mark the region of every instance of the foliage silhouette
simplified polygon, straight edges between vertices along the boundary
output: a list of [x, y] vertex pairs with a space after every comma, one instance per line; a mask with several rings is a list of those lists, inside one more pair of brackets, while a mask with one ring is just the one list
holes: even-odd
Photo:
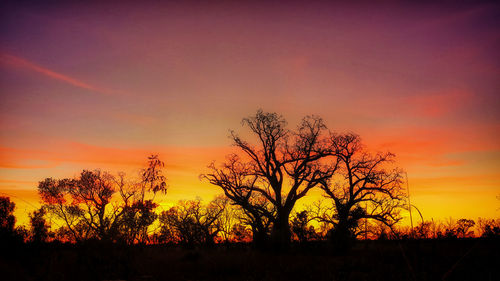
[[308, 224], [313, 220], [313, 219], [306, 210], [296, 213], [292, 219], [291, 224], [292, 230], [298, 241], [302, 243], [315, 239], [317, 235], [314, 226]]
[[50, 226], [46, 220], [44, 216], [46, 215], [46, 210], [42, 207], [35, 211], [29, 216], [30, 220], [30, 228], [29, 232], [30, 236], [30, 241], [34, 243], [40, 243], [47, 242], [49, 238], [52, 234], [50, 231]]
[[16, 219], [14, 215], [15, 203], [11, 201], [9, 197], [0, 196], [0, 266], [1, 264], [2, 257], [6, 258], [10, 258], [23, 243], [28, 236], [28, 232], [24, 226], [15, 227]]
[[475, 224], [474, 220], [468, 219], [459, 219], [456, 224], [456, 229], [455, 229], [457, 236], [458, 237], [462, 238], [471, 237], [473, 236], [473, 233], [469, 232], [469, 229], [473, 227]]
[[10, 199], [11, 198], [2, 196], [1, 198], [0, 196], [0, 229], [4, 234], [13, 233], [14, 231], [15, 221], [16, 221], [15, 217], [13, 213], [15, 208], [15, 203], [10, 201]]
[[489, 219], [479, 218], [478, 221], [477, 225], [478, 229], [477, 237], [492, 238], [496, 237], [500, 237], [500, 219], [495, 220], [491, 219]]
[[11, 201], [9, 197], [0, 196], [0, 248], [3, 251], [11, 246], [12, 243], [17, 243], [22, 242], [23, 238], [22, 231], [18, 231], [15, 227], [16, 219], [14, 215], [15, 203]]
[[164, 162], [159, 159], [158, 155], [152, 155], [148, 157], [148, 167], [141, 172], [142, 179], [145, 184], [142, 187], [142, 201], [144, 201], [145, 190], [147, 187], [149, 192], [153, 192], [155, 194], [159, 192], [166, 194], [167, 190], [166, 179], [162, 172], [162, 168], [165, 166]]
[[145, 199], [146, 193], [166, 192], [165, 178], [162, 174], [161, 168], [165, 165], [154, 155], [149, 157], [148, 168], [143, 170], [140, 182], [128, 181], [123, 173], [119, 173], [117, 177], [99, 170], [91, 171], [84, 170], [78, 178], [57, 180], [48, 178], [38, 184], [38, 190], [46, 211], [64, 223], [64, 227], [58, 231], [58, 236], [66, 236], [68, 240], [76, 242], [91, 239], [97, 239], [103, 241], [123, 241], [130, 244], [137, 242], [145, 243], [149, 240], [148, 228], [157, 218], [155, 211], [157, 204], [151, 199]]
[[67, 228], [72, 236], [72, 240], [79, 241], [91, 238], [96, 238], [102, 240], [112, 239], [113, 233], [117, 230], [119, 221], [123, 211], [120, 211], [118, 207], [111, 204], [111, 198], [115, 191], [113, 184], [114, 177], [107, 173], [97, 170], [91, 171], [84, 170], [77, 179], [68, 179], [56, 180], [48, 178], [39, 183], [38, 190], [45, 207], [49, 212], [65, 222]]
[[177, 205], [161, 213], [159, 218], [161, 227], [160, 230], [160, 239], [165, 242], [167, 241], [179, 243], [191, 247], [198, 245], [206, 245], [211, 246], [215, 244], [215, 239], [221, 230], [221, 222], [219, 219], [223, 213], [227, 205], [227, 201], [216, 198], [204, 207], [200, 199], [185, 201], [179, 201]]

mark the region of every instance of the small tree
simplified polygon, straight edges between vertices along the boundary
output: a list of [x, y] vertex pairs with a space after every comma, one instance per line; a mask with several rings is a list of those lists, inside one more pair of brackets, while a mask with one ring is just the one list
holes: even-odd
[[500, 236], [500, 219], [489, 219], [479, 218], [476, 225], [477, 225], [478, 233], [478, 237], [491, 238]]
[[0, 252], [5, 250], [4, 247], [8, 249], [9, 248], [17, 244], [24, 242], [28, 236], [25, 226], [21, 226], [15, 227], [16, 219], [14, 213], [15, 207], [15, 203], [11, 201], [9, 197], [0, 196]]
[[245, 225], [238, 223], [234, 225], [233, 226], [231, 230], [232, 241], [242, 243], [246, 242], [250, 242], [252, 238], [252, 234], [250, 230]]
[[191, 247], [195, 245], [214, 245], [216, 237], [220, 231], [219, 218], [226, 207], [215, 200], [204, 206], [199, 198], [197, 200], [179, 201], [177, 205], [160, 214], [160, 236], [164, 242], [170, 241], [183, 244]]
[[472, 237], [474, 236], [474, 232], [473, 231], [469, 231], [475, 224], [474, 220], [466, 219], [459, 219], [456, 224], [456, 226], [455, 230], [457, 234], [457, 237], [461, 238]]
[[155, 210], [158, 205], [151, 200], [147, 200], [141, 201], [140, 200], [127, 204], [123, 207], [120, 225], [120, 237], [128, 244], [132, 244], [136, 242], [143, 243], [147, 243], [149, 240], [148, 228], [158, 217]]
[[421, 239], [425, 239], [432, 238], [433, 234], [432, 231], [432, 227], [433, 223], [428, 221], [424, 222], [422, 222], [417, 226], [415, 227], [414, 232], [416, 238]]
[[443, 226], [443, 233], [442, 237], [444, 238], [453, 239], [457, 238], [456, 226], [456, 222], [455, 221], [452, 217], [450, 217], [444, 221]]
[[307, 211], [304, 210], [295, 214], [292, 219], [291, 224], [292, 230], [296, 237], [299, 242], [303, 243], [315, 238], [316, 233], [313, 225], [308, 225], [312, 219]]
[[14, 230], [16, 219], [13, 213], [15, 208], [15, 203], [10, 201], [10, 197], [2, 197], [4, 196], [0, 197], [0, 230], [3, 235], [12, 234], [14, 233]]
[[[158, 205], [152, 201], [157, 193], [161, 193], [166, 194], [167, 190], [166, 178], [163, 174], [164, 162], [159, 159], [158, 155], [149, 155], [148, 160], [147, 167], [141, 171], [141, 182], [137, 183], [131, 183], [125, 184], [124, 175], [120, 174], [120, 179], [118, 183], [121, 197], [124, 203], [121, 219], [120, 228], [121, 238], [129, 244], [137, 242], [141, 243], [145, 243], [149, 242], [149, 234], [148, 230], [150, 226], [158, 217], [155, 210]], [[153, 199], [145, 199], [146, 193], [153, 193]]]
[[0, 246], [5, 246], [10, 247], [13, 241], [22, 241], [23, 237], [17, 230], [16, 232], [15, 225], [16, 219], [14, 215], [15, 203], [10, 201], [10, 197], [5, 197], [1, 196], [0, 199]]
[[262, 196], [256, 193], [248, 197], [249, 206], [254, 206], [251, 208], [244, 208], [240, 206], [238, 219], [243, 226], [249, 226], [251, 230], [253, 244], [257, 247], [260, 248], [264, 247], [268, 242], [271, 231], [272, 221], [269, 216], [263, 214], [274, 214], [275, 212], [274, 206], [270, 203]]
[[148, 157], [148, 167], [142, 171], [141, 175], [143, 180], [142, 193], [141, 192], [143, 202], [146, 191], [153, 192], [154, 195], [159, 192], [164, 193], [164, 195], [167, 191], [166, 178], [163, 174], [162, 170], [165, 166], [164, 162], [159, 159], [158, 155], [152, 155]]
[[231, 206], [228, 198], [223, 195], [217, 195], [212, 202], [213, 208], [217, 208], [223, 210], [217, 217], [216, 223], [219, 227], [219, 231], [220, 237], [225, 243], [230, 242], [232, 234], [233, 227], [238, 223], [238, 209]]
[[29, 215], [30, 219], [30, 228], [29, 232], [30, 236], [30, 241], [36, 243], [40, 243], [47, 242], [50, 236], [50, 227], [45, 219], [46, 211], [43, 207], [35, 211]]

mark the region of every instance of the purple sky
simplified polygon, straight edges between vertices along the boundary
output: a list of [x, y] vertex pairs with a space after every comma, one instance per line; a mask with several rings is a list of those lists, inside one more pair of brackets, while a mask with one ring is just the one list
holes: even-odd
[[[102, 4], [87, 2], [83, 4], [2, 4], [0, 56], [0, 191], [36, 203], [35, 185], [44, 177], [70, 177], [83, 168], [103, 168], [113, 171], [138, 169], [149, 152], [159, 152], [166, 163], [171, 186], [170, 201], [202, 195], [206, 200], [218, 193], [217, 189], [199, 181], [198, 176], [212, 159], [221, 160], [229, 146], [228, 129], [240, 129], [240, 119], [260, 109], [282, 113], [293, 125], [306, 114], [321, 115], [332, 130], [358, 132], [370, 148], [396, 152], [400, 166], [407, 170], [416, 202], [428, 217], [469, 216], [499, 217], [498, 202], [494, 195], [500, 194], [500, 6], [491, 2], [400, 4], [389, 2], [348, 4], [246, 4], [225, 2], [209, 5], [200, 1], [181, 4], [163, 4], [149, 2]], [[25, 190], [34, 191], [29, 198]]]

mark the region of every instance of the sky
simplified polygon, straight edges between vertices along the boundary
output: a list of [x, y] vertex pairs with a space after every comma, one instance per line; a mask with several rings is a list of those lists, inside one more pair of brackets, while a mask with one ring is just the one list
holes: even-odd
[[[221, 191], [198, 177], [212, 161], [222, 162], [226, 154], [235, 151], [227, 134], [231, 128], [242, 133], [241, 120], [261, 109], [282, 114], [293, 128], [304, 115], [320, 115], [332, 131], [358, 133], [370, 150], [391, 151], [397, 155], [397, 165], [407, 171], [412, 203], [420, 209], [425, 219], [500, 217], [500, 51], [500, 5], [493, 2], [472, 1], [410, 4], [385, 1], [374, 3], [360, 1], [351, 4], [255, 2], [239, 1], [164, 3], [150, 1], [59, 3], [49, 1], [43, 4], [26, 2], [2, 3], [0, 24], [0, 196], [9, 196], [16, 203], [18, 223], [27, 222], [27, 213], [40, 206], [36, 185], [46, 177], [61, 178], [77, 176], [82, 169], [103, 169], [114, 173], [124, 171], [133, 176], [145, 166], [147, 155], [158, 154], [166, 164], [169, 192], [162, 200], [165, 208], [179, 200], [200, 197], [207, 201]], [[320, 192], [313, 192], [309, 199], [321, 198]]]

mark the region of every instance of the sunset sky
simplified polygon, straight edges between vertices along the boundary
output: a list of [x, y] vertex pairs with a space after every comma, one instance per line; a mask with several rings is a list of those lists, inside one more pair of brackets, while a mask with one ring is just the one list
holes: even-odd
[[83, 4], [2, 4], [0, 20], [0, 196], [10, 196], [17, 206], [18, 223], [26, 222], [26, 214], [40, 205], [36, 191], [37, 183], [47, 177], [73, 177], [83, 169], [99, 168], [113, 172], [124, 171], [133, 176], [145, 165], [148, 154], [157, 153], [166, 164], [169, 192], [163, 199], [166, 205], [198, 196], [208, 200], [221, 191], [198, 178], [212, 160], [221, 161], [232, 150], [228, 129], [243, 131], [240, 120], [260, 109], [284, 114], [292, 129], [303, 116], [313, 114], [323, 117], [331, 130], [341, 132], [351, 131], [360, 134], [369, 149], [395, 152], [398, 165], [407, 171], [413, 203], [420, 209], [426, 219], [500, 217], [500, 120], [500, 4], [472, 1], [468, 4], [395, 4], [390, 1], [373, 4], [334, 5], [318, 2], [314, 4], [255, 4], [226, 1], [210, 5], [202, 1], [179, 4], [161, 4], [154, 2], [99, 4], [88, 1]]

